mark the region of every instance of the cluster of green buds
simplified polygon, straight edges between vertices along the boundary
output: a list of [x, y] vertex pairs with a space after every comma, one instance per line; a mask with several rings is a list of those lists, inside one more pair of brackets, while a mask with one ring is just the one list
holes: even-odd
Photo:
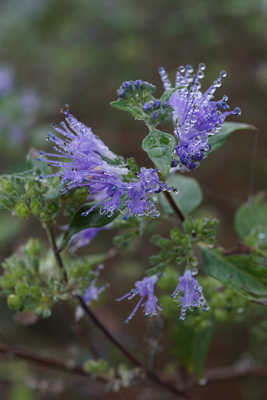
[[[11, 309], [19, 311], [33, 311], [37, 316], [48, 317], [51, 315], [51, 308], [54, 301], [55, 295], [58, 292], [60, 283], [57, 275], [56, 277], [57, 270], [53, 268], [53, 271], [48, 271], [44, 266], [49, 264], [47, 259], [40, 262], [42, 254], [41, 243], [37, 240], [33, 239], [20, 249], [20, 255], [14, 254], [5, 260], [2, 265], [3, 269], [3, 274], [0, 279], [0, 286], [2, 291], [8, 298], [8, 304]], [[50, 253], [47, 257], [51, 257]]]
[[165, 121], [169, 113], [171, 113], [171, 108], [168, 101], [166, 100], [157, 99], [153, 99], [153, 100], [144, 103], [142, 108], [145, 113], [146, 113], [150, 120], [149, 122], [153, 125], [155, 121], [159, 123]]
[[26, 245], [20, 248], [18, 252], [5, 259], [2, 265], [3, 269], [3, 273], [0, 279], [0, 291], [7, 296], [9, 309], [20, 311], [30, 311], [41, 317], [49, 317], [54, 304], [59, 301], [65, 301], [71, 299], [73, 295], [83, 295], [85, 291], [96, 278], [93, 269], [103, 261], [105, 255], [92, 255], [84, 257], [72, 259], [68, 259], [66, 272], [68, 281], [64, 283], [64, 279], [61, 270], [56, 267], [56, 261], [52, 251], [46, 251], [41, 245], [40, 241], [35, 239], [30, 239]]
[[143, 96], [145, 99], [145, 97], [150, 95], [155, 92], [156, 88], [155, 85], [154, 85], [150, 83], [139, 79], [140, 80], [131, 81], [127, 81], [123, 82], [119, 89], [117, 91], [118, 97], [126, 99], [132, 97], [139, 97]]
[[164, 238], [159, 235], [154, 235], [152, 238], [152, 243], [161, 249], [159, 253], [150, 257], [150, 262], [153, 266], [150, 270], [151, 274], [158, 273], [162, 273], [167, 266], [180, 265], [188, 266], [192, 269], [196, 268], [198, 264], [194, 246], [202, 241], [212, 246], [215, 242], [216, 228], [218, 222], [216, 219], [200, 218], [195, 219], [188, 217], [184, 223], [184, 230], [183, 232], [177, 228], [173, 228], [170, 232], [170, 238]]
[[114, 107], [130, 112], [133, 115], [135, 119], [142, 120], [149, 126], [155, 126], [159, 123], [164, 121], [170, 117], [172, 110], [168, 102], [168, 100], [170, 93], [166, 92], [163, 95], [160, 99], [155, 98], [153, 95], [157, 88], [151, 83], [141, 80], [136, 80], [134, 81], [124, 81], [117, 92], [119, 99], [111, 103]]
[[72, 215], [79, 205], [84, 202], [88, 194], [86, 189], [82, 188], [68, 193], [62, 196], [62, 186], [58, 177], [54, 177], [47, 179], [41, 179], [39, 175], [47, 175], [51, 174], [51, 168], [39, 161], [34, 160], [30, 162], [30, 168], [23, 172], [15, 174], [1, 175], [0, 180], [0, 207], [9, 211], [13, 214], [24, 219], [32, 216], [36, 217], [46, 224], [54, 221], [57, 216], [63, 211], [65, 215]]

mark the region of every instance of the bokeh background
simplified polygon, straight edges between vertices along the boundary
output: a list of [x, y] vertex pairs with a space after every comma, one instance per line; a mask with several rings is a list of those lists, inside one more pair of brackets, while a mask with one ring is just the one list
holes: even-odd
[[[25, 156], [31, 147], [39, 149], [46, 147], [46, 136], [51, 124], [60, 120], [60, 108], [66, 103], [70, 105], [73, 114], [86, 123], [116, 152], [126, 156], [135, 156], [140, 165], [150, 166], [149, 160], [139, 148], [144, 135], [144, 126], [124, 113], [111, 108], [109, 104], [116, 96], [116, 90], [124, 80], [140, 78], [160, 85], [157, 68], [162, 65], [173, 75], [178, 65], [205, 63], [207, 67], [204, 85], [208, 86], [223, 68], [229, 74], [217, 95], [229, 95], [231, 105], [242, 108], [240, 120], [257, 126], [258, 132], [243, 131], [232, 135], [225, 146], [208, 158], [194, 174], [204, 189], [204, 202], [200, 213], [208, 212], [221, 220], [218, 241], [229, 248], [237, 242], [233, 227], [235, 210], [255, 192], [266, 189], [267, 173], [266, 145], [267, 63], [267, 0], [145, 0], [0, 0], [0, 173], [18, 171], [25, 167]], [[88, 325], [81, 327], [78, 334], [73, 327], [73, 309], [62, 306], [51, 319], [33, 324], [30, 317], [10, 314], [3, 300], [1, 307], [0, 338], [36, 350], [43, 354], [53, 354], [65, 359], [86, 349], [86, 339], [90, 338], [93, 347], [101, 347], [101, 356], [115, 357], [99, 333]], [[156, 398], [149, 388], [130, 389], [119, 394], [90, 394], [95, 388], [89, 388], [77, 378], [67, 379], [54, 372], [48, 374], [37, 368], [31, 368], [25, 364], [8, 362], [0, 357], [0, 397], [8, 400], [105, 398], [110, 399], [145, 399]], [[150, 248], [138, 247], [138, 257], [134, 251], [106, 269], [104, 277], [111, 280], [111, 296], [95, 307], [97, 311], [118, 337], [142, 354], [145, 348], [145, 324], [140, 316], [127, 328], [121, 324], [129, 308], [114, 304], [114, 297], [121, 294], [121, 287], [128, 289], [131, 282], [142, 274]], [[208, 359], [208, 366], [228, 365], [248, 349], [248, 339], [243, 327], [235, 326], [217, 334]], [[208, 386], [196, 392], [196, 398], [239, 399], [264, 399], [267, 393], [263, 380], [255, 377], [233, 382]], [[33, 235], [42, 235], [34, 221], [22, 222], [1, 211], [0, 218], [0, 260], [8, 255]], [[105, 233], [92, 244], [89, 251], [97, 251], [109, 246], [110, 233]], [[77, 346], [77, 335], [81, 337], [82, 346]], [[6, 382], [7, 377], [17, 383], [11, 384]]]

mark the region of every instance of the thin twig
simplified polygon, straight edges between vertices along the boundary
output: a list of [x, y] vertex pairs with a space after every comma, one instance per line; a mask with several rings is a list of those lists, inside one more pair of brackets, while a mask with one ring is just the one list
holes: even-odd
[[[65, 363], [59, 360], [51, 358], [43, 357], [33, 353], [20, 349], [9, 346], [11, 345], [1, 344], [0, 342], [0, 353], [9, 356], [13, 357], [27, 361], [33, 362], [40, 365], [45, 367], [59, 370], [63, 372], [71, 373], [89, 378], [91, 377], [83, 370], [82, 366], [76, 366], [71, 364]], [[105, 381], [105, 379], [101, 377], [96, 378], [102, 381]]]
[[165, 191], [164, 194], [167, 200], [171, 207], [178, 217], [182, 223], [184, 222], [185, 218], [183, 214], [177, 205], [173, 198], [169, 192]]
[[242, 243], [238, 243], [235, 247], [228, 249], [223, 249], [222, 254], [225, 256], [237, 255], [244, 254], [251, 254], [253, 251], [254, 250], [250, 247]]
[[163, 381], [152, 371], [146, 369], [143, 364], [132, 355], [129, 351], [125, 349], [100, 321], [87, 305], [81, 296], [77, 296], [81, 306], [86, 314], [91, 320], [102, 332], [110, 342], [112, 342], [115, 347], [135, 366], [143, 370], [147, 377], [159, 385], [163, 387], [174, 394], [182, 397], [183, 398], [189, 398], [186, 393], [177, 389], [173, 386]]
[[205, 376], [205, 380], [209, 383], [215, 383], [227, 380], [237, 379], [248, 376], [254, 376], [267, 377], [267, 367], [265, 366], [258, 365], [254, 363], [246, 363], [242, 364], [242, 361], [235, 365], [227, 367], [223, 367], [211, 369], [206, 372]]
[[53, 251], [55, 257], [57, 262], [58, 267], [59, 267], [63, 274], [63, 278], [65, 283], [67, 283], [68, 279], [66, 270], [65, 269], [63, 261], [59, 253], [54, 235], [51, 227], [47, 226], [45, 227], [46, 229], [47, 235]]
[[[81, 306], [87, 315], [90, 319], [103, 333], [110, 342], [135, 366], [141, 368], [145, 373], [147, 377], [159, 385], [163, 387], [174, 394], [181, 396], [183, 398], [188, 398], [185, 392], [180, 391], [174, 387], [163, 381], [152, 371], [147, 370], [140, 361], [139, 361], [118, 342], [109, 331], [98, 319], [95, 315], [89, 308], [81, 296], [76, 296]], [[50, 237], [50, 240], [54, 254], [58, 264], [59, 268], [63, 270], [64, 274], [67, 280], [66, 272], [63, 261], [59, 252], [58, 251], [55, 239], [52, 230], [47, 230]]]

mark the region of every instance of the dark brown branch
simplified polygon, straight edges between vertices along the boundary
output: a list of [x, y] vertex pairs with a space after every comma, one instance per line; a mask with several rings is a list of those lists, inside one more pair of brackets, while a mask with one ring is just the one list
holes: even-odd
[[[51, 358], [43, 357], [21, 349], [15, 348], [5, 344], [0, 344], [0, 353], [12, 357], [23, 360], [32, 362], [44, 367], [58, 370], [64, 372], [70, 373], [90, 378], [90, 376], [85, 372], [81, 366], [73, 366], [65, 363], [59, 360]], [[104, 379], [99, 377], [98, 379], [102, 381], [106, 381]]]
[[[98, 327], [110, 342], [135, 366], [143, 370], [148, 378], [166, 389], [170, 392], [183, 398], [189, 398], [184, 391], [180, 391], [173, 386], [161, 380], [153, 371], [147, 370], [140, 361], [139, 361], [118, 342], [109, 331], [98, 319], [95, 315], [89, 308], [81, 296], [76, 296], [81, 306], [94, 325]], [[52, 248], [54, 254], [59, 268], [64, 272], [64, 279], [67, 283], [67, 276], [63, 261], [57, 247], [55, 239], [51, 228], [47, 227], [47, 232]], [[112, 258], [117, 252], [112, 251], [108, 258]]]
[[267, 367], [255, 364], [256, 363], [246, 362], [249, 360], [243, 360], [232, 366], [216, 368], [208, 370], [205, 375], [205, 380], [209, 383], [215, 383], [227, 380], [237, 379], [248, 376], [252, 376], [267, 377]]
[[68, 280], [67, 273], [64, 266], [63, 262], [57, 247], [55, 238], [51, 227], [46, 226], [46, 231], [55, 257], [57, 262], [58, 267], [59, 267], [63, 274], [63, 278], [65, 283], [67, 283]]
[[239, 242], [235, 247], [228, 249], [223, 249], [222, 254], [225, 256], [237, 255], [244, 254], [251, 254], [253, 251], [253, 249], [248, 246], [244, 244]]
[[184, 222], [185, 218], [183, 214], [175, 202], [173, 198], [169, 192], [165, 191], [164, 194], [167, 200], [171, 207], [182, 223]]
[[152, 371], [146, 369], [140, 361], [135, 358], [132, 354], [121, 345], [117, 340], [106, 328], [98, 319], [95, 315], [90, 309], [84, 301], [82, 297], [78, 296], [78, 299], [82, 308], [86, 314], [91, 320], [94, 324], [94, 325], [98, 327], [106, 337], [133, 365], [143, 370], [148, 378], [166, 389], [170, 392], [183, 398], [189, 398], [186, 393], [177, 389], [173, 386], [163, 381]]

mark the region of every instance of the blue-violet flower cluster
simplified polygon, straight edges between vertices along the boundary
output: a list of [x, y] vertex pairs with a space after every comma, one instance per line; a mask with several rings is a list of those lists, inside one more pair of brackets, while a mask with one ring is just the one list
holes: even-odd
[[54, 144], [55, 153], [40, 152], [40, 159], [49, 163], [49, 165], [61, 168], [58, 172], [49, 176], [60, 176], [62, 181], [65, 185], [67, 190], [79, 187], [87, 187], [89, 191], [90, 197], [96, 199], [96, 203], [83, 215], [90, 213], [94, 208], [99, 207], [101, 212], [110, 215], [117, 211], [124, 211], [126, 217], [132, 215], [136, 215], [140, 216], [149, 215], [156, 218], [159, 214], [154, 202], [153, 195], [164, 190], [173, 190], [159, 180], [156, 170], [154, 169], [141, 168], [135, 179], [131, 180], [127, 179], [128, 169], [125, 165], [118, 161], [118, 157], [112, 152], [108, 148], [92, 131], [92, 130], [79, 121], [67, 110], [65, 112], [65, 121], [54, 127], [55, 131], [62, 137], [49, 133], [48, 140]]
[[[184, 321], [187, 310], [193, 311], [194, 308], [200, 308], [204, 311], [208, 310], [209, 308], [203, 295], [201, 286], [193, 276], [191, 271], [187, 270], [180, 278], [178, 284], [171, 297], [176, 299], [179, 295], [179, 298], [174, 302], [179, 302], [181, 305], [180, 319]], [[135, 283], [135, 288], [117, 300], [120, 301], [126, 298], [130, 300], [138, 295], [140, 298], [133, 310], [125, 321], [127, 324], [133, 317], [142, 303], [145, 310], [145, 316], [155, 315], [161, 309], [158, 305], [158, 300], [154, 293], [155, 285], [158, 280], [157, 274], [152, 276], [147, 277]]]
[[[201, 92], [201, 85], [200, 81], [204, 76], [205, 64], [199, 64], [197, 71], [194, 76], [192, 65], [180, 66], [177, 72], [175, 86], [177, 90], [173, 92], [169, 99], [169, 103], [173, 110], [173, 117], [175, 128], [174, 132], [178, 140], [178, 145], [176, 148], [176, 152], [181, 164], [180, 169], [185, 170], [191, 170], [198, 166], [199, 162], [203, 159], [210, 148], [208, 141], [208, 137], [215, 134], [221, 127], [226, 118], [230, 115], [240, 115], [240, 109], [236, 108], [232, 111], [227, 103], [228, 97], [226, 96], [217, 101], [213, 100], [216, 89], [222, 85], [222, 78], [226, 77], [226, 72], [222, 71], [219, 76], [205, 92]], [[170, 90], [172, 86], [164, 68], [160, 67], [159, 71], [165, 90]]]
[[81, 231], [80, 231], [72, 236], [69, 243], [69, 248], [71, 253], [74, 253], [76, 250], [89, 244], [100, 231], [103, 230], [107, 229], [107, 225], [103, 227], [93, 228], [88, 228]]
[[107, 288], [108, 284], [103, 285], [99, 287], [96, 286], [96, 282], [98, 275], [99, 277], [100, 272], [103, 268], [103, 265], [101, 264], [95, 269], [94, 273], [95, 277], [96, 278], [91, 281], [89, 286], [86, 290], [82, 297], [83, 297], [83, 299], [88, 305], [91, 301], [98, 300], [100, 293], [101, 293]]
[[192, 272], [190, 270], [186, 270], [183, 276], [179, 280], [179, 282], [176, 288], [170, 297], [177, 298], [179, 295], [180, 297], [174, 301], [181, 303], [181, 308], [180, 319], [183, 320], [185, 319], [186, 311], [188, 310], [192, 311], [195, 308], [202, 308], [203, 311], [206, 311], [208, 308], [206, 301], [203, 295], [202, 288], [195, 278], [192, 276]]
[[155, 315], [160, 308], [157, 303], [158, 302], [157, 298], [154, 294], [154, 287], [158, 279], [157, 275], [152, 275], [154, 276], [146, 277], [142, 280], [135, 282], [135, 288], [117, 300], [120, 301], [126, 298], [130, 300], [134, 298], [137, 294], [140, 298], [132, 311], [128, 317], [125, 322], [128, 323], [133, 317], [137, 311], [140, 306], [144, 303], [143, 306], [145, 310], [145, 316]]

